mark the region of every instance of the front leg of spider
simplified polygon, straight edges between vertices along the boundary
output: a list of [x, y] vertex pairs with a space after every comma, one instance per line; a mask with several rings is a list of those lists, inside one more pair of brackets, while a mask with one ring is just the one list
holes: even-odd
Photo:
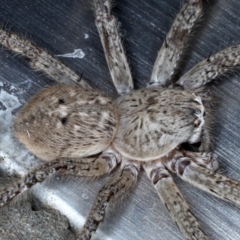
[[180, 230], [187, 239], [195, 239], [195, 240], [199, 239], [206, 240], [208, 239], [203, 231], [200, 226], [196, 218], [190, 209], [187, 203], [179, 190], [173, 181], [171, 176], [164, 166], [159, 160], [153, 163], [149, 162], [144, 164], [144, 168], [147, 174], [159, 196], [162, 201], [168, 210], [171, 216], [175, 221]]

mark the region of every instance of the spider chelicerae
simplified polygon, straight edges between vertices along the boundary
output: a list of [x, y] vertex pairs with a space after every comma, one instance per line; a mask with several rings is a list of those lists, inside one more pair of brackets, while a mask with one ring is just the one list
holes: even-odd
[[[214, 173], [217, 167], [216, 159], [208, 152], [209, 144], [208, 130], [204, 121], [208, 116], [207, 107], [203, 108], [202, 101], [208, 106], [208, 94], [198, 84], [202, 85], [238, 64], [238, 46], [226, 50], [218, 55], [209, 56], [198, 71], [194, 68], [173, 84], [171, 78], [174, 74], [179, 61], [178, 57], [181, 53], [188, 39], [189, 33], [201, 14], [201, 1], [191, 1], [184, 5], [180, 14], [166, 38], [157, 60], [147, 89], [132, 92], [133, 86], [129, 69], [121, 43], [115, 32], [116, 25], [111, 25], [112, 17], [104, 18], [104, 12], [109, 10], [110, 3], [102, 0], [96, 8], [97, 25], [101, 36], [113, 81], [120, 96], [115, 103], [101, 93], [87, 87], [83, 88], [61, 85], [49, 88], [36, 95], [22, 111], [15, 123], [15, 134], [31, 151], [44, 160], [52, 160], [31, 173], [22, 181], [15, 185], [15, 188], [3, 193], [2, 198], [3, 203], [37, 182], [42, 181], [57, 170], [66, 174], [94, 176], [100, 175], [108, 172], [121, 162], [121, 169], [110, 179], [99, 193], [94, 207], [98, 209], [87, 221], [79, 239], [89, 238], [103, 218], [106, 204], [118, 197], [127, 191], [136, 179], [141, 164], [178, 225], [188, 239], [205, 239], [204, 234], [172, 181], [167, 169], [177, 173], [184, 180], [233, 202], [238, 203], [238, 192], [235, 197], [230, 194], [237, 185]], [[22, 53], [32, 60], [32, 66], [41, 69], [59, 81], [64, 77], [82, 81], [79, 77], [41, 50], [32, 46], [29, 50], [30, 43], [14, 35], [10, 35], [2, 31], [1, 36], [2, 44], [14, 51]], [[187, 142], [191, 144], [200, 143], [199, 151], [195, 152], [186, 150], [183, 144]], [[86, 158], [87, 156], [103, 152], [99, 157]], [[46, 127], [42, 127], [44, 117]], [[54, 63], [58, 70], [52, 67]], [[81, 108], [80, 113], [75, 110]], [[82, 157], [81, 161], [75, 157]], [[103, 15], [99, 20], [101, 11]], [[211, 176], [212, 182], [208, 182]], [[224, 191], [220, 188], [224, 185]]]

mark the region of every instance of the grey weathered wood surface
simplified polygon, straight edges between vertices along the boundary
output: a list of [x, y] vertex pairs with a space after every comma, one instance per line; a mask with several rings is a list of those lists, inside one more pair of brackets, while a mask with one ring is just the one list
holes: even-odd
[[[0, 3], [0, 22], [6, 27], [31, 39], [54, 55], [68, 53], [80, 48], [87, 54], [83, 59], [71, 58], [61, 58], [61, 61], [84, 76], [92, 86], [98, 88], [112, 96], [116, 95], [109, 74], [95, 25], [91, 1], [77, 0], [53, 1], [43, 0], [15, 0], [9, 1], [5, 0]], [[158, 50], [182, 2], [178, 0], [153, 0], [149, 1], [123, 0], [117, 2], [113, 10], [121, 24], [121, 30], [128, 57], [130, 61], [136, 88], [143, 87], [150, 74]], [[182, 237], [145, 175], [141, 174], [137, 186], [114, 210], [110, 212], [102, 225], [96, 239], [112, 239], [116, 240], [147, 239], [151, 240], [160, 239], [169, 239], [173, 240], [182, 239]], [[212, 138], [214, 151], [219, 157], [220, 167], [225, 174], [240, 181], [240, 76], [238, 71], [236, 74], [225, 77], [220, 81], [215, 81], [210, 87], [214, 95], [215, 102], [214, 121]], [[202, 59], [213, 53], [233, 44], [240, 43], [240, 21], [239, 14], [240, 0], [210, 0], [204, 2], [205, 12], [203, 19], [194, 35], [196, 35], [190, 45], [189, 53], [185, 58], [180, 74], [184, 72]], [[211, 239], [235, 240], [240, 239], [240, 209], [206, 194], [176, 179], [176, 180], [186, 199], [207, 233]], [[77, 179], [68, 178], [61, 181], [56, 178], [51, 181], [36, 187], [32, 194], [41, 202], [45, 194], [54, 194], [74, 208], [83, 218], [87, 215], [95, 195], [106, 179], [101, 179], [97, 181], [87, 182]], [[0, 54], [0, 79], [5, 85], [5, 90], [12, 85], [18, 88], [29, 88], [24, 94], [19, 97], [23, 100], [28, 100], [38, 89], [54, 83], [40, 73], [32, 72], [24, 58], [17, 57], [3, 48]], [[17, 232], [20, 224], [12, 215], [10, 228]], [[19, 236], [15, 239], [28, 239], [28, 233], [23, 234], [19, 228]], [[27, 214], [32, 217], [35, 213], [28, 209]], [[44, 201], [39, 206], [38, 210], [45, 207]], [[89, 38], [85, 39], [83, 34], [88, 34]], [[53, 218], [49, 223], [56, 221], [53, 214]], [[6, 239], [0, 233], [0, 239]]]

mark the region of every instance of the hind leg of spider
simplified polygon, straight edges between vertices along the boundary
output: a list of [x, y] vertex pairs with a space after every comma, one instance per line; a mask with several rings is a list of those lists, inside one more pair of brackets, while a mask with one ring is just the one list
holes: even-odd
[[86, 240], [91, 239], [92, 235], [97, 229], [99, 225], [103, 220], [105, 215], [106, 209], [111, 203], [115, 201], [130, 189], [130, 188], [136, 180], [140, 168], [139, 164], [129, 161], [124, 161], [121, 167], [121, 170], [111, 177], [107, 183], [103, 187], [99, 192], [95, 200], [92, 208], [84, 225], [82, 230], [79, 235], [77, 239], [80, 240]]
[[101, 40], [108, 65], [113, 82], [116, 88], [118, 93], [121, 95], [125, 94], [129, 92], [133, 89], [133, 80], [131, 74], [130, 69], [125, 53], [121, 39], [118, 32], [118, 25], [116, 20], [114, 16], [110, 14], [112, 4], [112, 0], [94, 0], [95, 8], [96, 21], [95, 21]]
[[47, 162], [38, 168], [33, 170], [27, 174], [24, 178], [19, 180], [11, 186], [3, 189], [1, 189], [0, 196], [0, 205], [1, 207], [5, 205], [13, 199], [13, 198], [29, 189], [36, 184], [41, 182], [50, 176], [57, 172], [59, 172], [64, 175], [85, 176], [91, 177], [100, 176], [104, 174], [109, 173], [115, 168], [120, 161], [119, 157], [112, 152], [106, 152], [101, 155], [97, 158], [91, 158], [93, 157], [88, 158], [76, 159], [59, 159], [49, 162]]
[[202, 190], [222, 199], [233, 203], [240, 206], [240, 183], [218, 173], [216, 173], [208, 169], [197, 164], [190, 158], [182, 156], [177, 159], [168, 161], [165, 165], [170, 171], [174, 172], [183, 180]]
[[60, 83], [70, 83], [73, 81], [79, 85], [86, 88], [91, 88], [82, 78], [69, 68], [53, 57], [45, 51], [41, 49], [28, 40], [21, 37], [14, 33], [10, 33], [0, 28], [0, 44], [12, 51], [25, 57], [29, 60], [31, 67], [35, 70], [39, 70], [43, 72], [53, 79]]
[[177, 187], [173, 181], [172, 177], [161, 162], [161, 160], [158, 161], [148, 162], [144, 164], [144, 168], [147, 174], [159, 196], [162, 201], [165, 205], [169, 212], [172, 218], [175, 222], [186, 239], [197, 240], [201, 239], [206, 240], [208, 239], [201, 228], [197, 220]]
[[165, 86], [169, 84], [171, 79], [175, 74], [181, 60], [181, 56], [184, 50], [189, 39], [190, 34], [193, 28], [200, 17], [202, 12], [202, 0], [188, 0], [183, 6], [180, 12], [175, 19], [170, 30], [167, 35], [163, 44], [158, 54], [153, 68], [152, 73], [149, 84], [149, 86]]
[[232, 46], [221, 51], [215, 54], [210, 56], [206, 59], [197, 64], [196, 66], [191, 69], [183, 76], [178, 80], [177, 84], [181, 86], [185, 89], [187, 90], [189, 89], [194, 90], [199, 88], [205, 85], [211, 81], [212, 80], [228, 72], [232, 71], [236, 68], [240, 66], [240, 45], [235, 45], [237, 46]]

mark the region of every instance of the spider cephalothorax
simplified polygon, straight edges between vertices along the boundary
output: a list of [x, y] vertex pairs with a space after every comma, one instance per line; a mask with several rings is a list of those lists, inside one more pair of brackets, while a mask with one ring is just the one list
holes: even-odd
[[[70, 86], [62, 84], [44, 89], [34, 96], [18, 115], [14, 124], [14, 132], [18, 139], [33, 153], [47, 162], [38, 168], [32, 171], [23, 179], [18, 181], [14, 187], [5, 189], [0, 196], [0, 205], [4, 205], [15, 196], [58, 171], [76, 176], [98, 176], [109, 173], [116, 167], [120, 165], [120, 170], [114, 174], [99, 192], [83, 228], [77, 239], [90, 239], [104, 217], [107, 206], [126, 192], [136, 180], [141, 167], [145, 170], [154, 187], [167, 208], [171, 216], [187, 239], [207, 239], [197, 220], [174, 183], [169, 171], [175, 173], [182, 179], [201, 189], [227, 201], [240, 205], [240, 183], [215, 172], [218, 167], [217, 161], [208, 148], [208, 129], [205, 124], [205, 108], [202, 102], [206, 101], [204, 86], [214, 78], [239, 65], [239, 45], [224, 50], [199, 63], [176, 82], [172, 82], [191, 31], [201, 15], [202, 9], [201, 0], [188, 0], [176, 18], [159, 52], [153, 68], [152, 75], [146, 88], [138, 90], [133, 90], [133, 83], [129, 67], [117, 29], [116, 19], [110, 13], [111, 0], [95, 0], [96, 25], [99, 32], [113, 82], [120, 96], [114, 101], [104, 94], [87, 86], [76, 74], [42, 50], [14, 34], [10, 35], [2, 30], [1, 35], [1, 44], [28, 57], [33, 67], [44, 71], [50, 76], [60, 81], [62, 76], [79, 82], [80, 86]], [[182, 145], [186, 143], [193, 144], [199, 142], [201, 146], [197, 151], [187, 151]]]
[[122, 97], [117, 101], [117, 105], [119, 118], [119, 123], [117, 133], [113, 141], [114, 148], [125, 157], [134, 160], [146, 161], [155, 160], [167, 154], [184, 142], [194, 143], [199, 140], [200, 135], [204, 121], [203, 115], [204, 113], [204, 108], [201, 101], [201, 98], [190, 92], [172, 89], [154, 88], [150, 88], [148, 89], [134, 91], [131, 93]]

